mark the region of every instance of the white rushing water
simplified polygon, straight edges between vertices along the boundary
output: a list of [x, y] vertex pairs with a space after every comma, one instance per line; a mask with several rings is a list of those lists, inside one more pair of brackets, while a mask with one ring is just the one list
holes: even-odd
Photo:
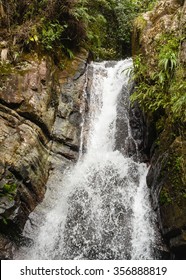
[[[155, 244], [155, 236], [153, 222], [153, 214], [150, 206], [148, 189], [146, 185], [146, 179], [147, 169], [146, 164], [134, 161], [132, 157], [128, 157], [126, 151], [117, 151], [115, 143], [117, 112], [117, 102], [120, 95], [124, 94], [128, 97], [128, 90], [129, 78], [126, 69], [132, 66], [131, 58], [111, 65], [106, 62], [92, 64], [93, 76], [89, 99], [89, 112], [87, 119], [83, 121], [82, 139], [87, 138], [86, 153], [81, 155], [79, 161], [62, 176], [61, 182], [51, 181], [52, 188], [48, 190], [45, 200], [31, 216], [31, 221], [26, 224], [25, 235], [35, 240], [31, 247], [23, 247], [18, 254], [17, 258], [28, 259], [154, 259], [153, 249]], [[124, 109], [127, 126], [126, 138], [131, 136], [128, 117], [128, 101]], [[84, 131], [88, 131], [86, 138]], [[31, 227], [32, 223], [36, 226]]]

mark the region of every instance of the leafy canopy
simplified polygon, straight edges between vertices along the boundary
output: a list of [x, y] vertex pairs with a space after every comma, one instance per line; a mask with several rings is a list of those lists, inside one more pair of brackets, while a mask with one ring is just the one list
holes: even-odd
[[132, 26], [132, 22], [137, 13], [145, 7], [150, 1], [142, 1], [143, 5], [138, 0], [49, 0], [0, 0], [0, 7], [1, 15], [0, 22], [2, 27], [6, 29], [9, 35], [16, 39], [17, 44], [22, 48], [29, 51], [34, 48], [38, 47], [43, 51], [56, 52], [56, 48], [60, 51], [70, 50], [73, 52], [77, 50], [82, 46], [92, 51], [95, 59], [108, 58], [117, 58], [129, 55], [131, 47], [130, 46]]

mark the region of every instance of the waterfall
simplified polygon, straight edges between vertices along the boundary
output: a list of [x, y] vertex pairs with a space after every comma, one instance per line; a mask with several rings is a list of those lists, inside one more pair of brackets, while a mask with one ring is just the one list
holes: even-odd
[[88, 98], [89, 108], [88, 115], [84, 116], [81, 138], [83, 142], [81, 148], [81, 152], [83, 145], [86, 152], [80, 156], [78, 162], [73, 166], [67, 169], [63, 175], [50, 179], [50, 186], [43, 202], [31, 215], [23, 234], [35, 241], [30, 246], [21, 248], [16, 258], [29, 259], [153, 259], [155, 243], [154, 217], [149, 200], [149, 191], [146, 185], [146, 176], [148, 169], [146, 164], [138, 162], [136, 155], [129, 156], [127, 152], [128, 142], [132, 137], [128, 119], [129, 101], [125, 102], [125, 106], [122, 110], [126, 126], [125, 136], [122, 140], [124, 144], [124, 149], [117, 149], [116, 136], [119, 132], [117, 124], [118, 115], [117, 106], [120, 96], [124, 95], [128, 101], [130, 83], [127, 69], [132, 67], [131, 59], [117, 62], [104, 62], [90, 64], [93, 74], [91, 87]]

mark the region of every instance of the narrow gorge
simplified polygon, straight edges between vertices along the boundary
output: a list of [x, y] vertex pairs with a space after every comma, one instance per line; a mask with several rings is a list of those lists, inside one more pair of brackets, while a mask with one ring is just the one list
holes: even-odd
[[[17, 1], [0, 1], [0, 51], [1, 55], [0, 70], [1, 77], [0, 86], [0, 259], [90, 259], [186, 259], [186, 183], [185, 179], [186, 153], [185, 117], [186, 101], [185, 96], [186, 36], [186, 2], [180, 0], [148, 1], [139, 5], [138, 1], [108, 1], [107, 5], [100, 0], [96, 0], [94, 4], [90, 1], [33, 1], [21, 0], [22, 5]], [[11, 9], [18, 12], [13, 15]]]
[[[129, 95], [130, 89], [129, 78], [124, 72], [133, 65], [131, 60], [124, 61], [96, 63], [89, 65], [87, 72], [93, 71], [89, 95], [88, 114], [85, 118], [81, 141], [87, 137], [86, 146], [82, 143], [83, 150], [87, 151], [81, 155], [76, 165], [67, 170], [65, 175], [61, 174], [52, 180], [51, 189], [37, 211], [33, 212], [32, 216], [26, 226], [27, 238], [32, 238], [34, 243], [30, 249], [26, 248], [20, 251], [20, 258], [37, 259], [134, 259], [152, 259], [155, 255], [156, 240], [154, 215], [150, 207], [149, 194], [145, 180], [147, 172], [146, 164], [140, 163], [138, 157], [137, 145], [132, 137], [129, 122]], [[117, 112], [117, 103], [123, 98], [122, 114]], [[116, 146], [116, 134], [118, 143], [122, 142], [119, 151]], [[124, 131], [125, 137], [121, 138], [120, 129]], [[91, 79], [86, 72], [87, 80]], [[88, 91], [85, 87], [85, 98]], [[133, 151], [129, 150], [133, 144]]]

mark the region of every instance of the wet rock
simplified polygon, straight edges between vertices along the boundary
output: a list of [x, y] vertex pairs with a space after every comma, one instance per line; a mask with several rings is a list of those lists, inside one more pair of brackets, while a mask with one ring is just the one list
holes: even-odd
[[[145, 162], [148, 161], [148, 154], [147, 149], [148, 151], [147, 142], [148, 144], [147, 135], [147, 129], [143, 114], [137, 103], [131, 104], [129, 102], [129, 97], [132, 93], [134, 89], [134, 85], [131, 84], [129, 90], [124, 87], [118, 99], [117, 112], [117, 119], [116, 124], [117, 128], [116, 137], [116, 148], [129, 156], [134, 158], [139, 161]], [[128, 102], [129, 109], [126, 113], [125, 107]]]
[[4, 224], [3, 228], [7, 231], [6, 227], [11, 223], [11, 231], [8, 226], [9, 235], [16, 229], [21, 230], [23, 227], [28, 215], [43, 198], [45, 191], [45, 185], [48, 175], [47, 171], [49, 167], [47, 161], [48, 155], [48, 151], [45, 147], [48, 141], [43, 134], [41, 129], [37, 126], [29, 121], [21, 117], [14, 111], [5, 107], [1, 106], [1, 110], [0, 114], [1, 120], [1, 138], [0, 161], [2, 168], [2, 172], [0, 181], [1, 187], [1, 196], [0, 200], [1, 210], [4, 209], [1, 213], [0, 218]]
[[0, 257], [1, 261], [3, 259], [8, 260], [12, 259], [13, 255], [13, 253], [14, 249], [13, 249], [11, 240], [7, 237], [1, 234], [0, 235]]
[[57, 116], [55, 123], [53, 134], [54, 139], [55, 139], [59, 142], [64, 142], [68, 145], [72, 146], [76, 146], [78, 150], [79, 142], [79, 133], [80, 133], [77, 127], [71, 125], [67, 119], [62, 119], [58, 117]]
[[[151, 189], [152, 196], [154, 209], [158, 212], [158, 218], [162, 234], [169, 246], [173, 255], [177, 258], [180, 258], [184, 253], [186, 248], [185, 244], [180, 236], [186, 227], [186, 185], [185, 176], [186, 172], [185, 168], [186, 164], [185, 159], [185, 151], [186, 143], [179, 138], [176, 138], [170, 146], [164, 147], [165, 151], [163, 152], [156, 149], [154, 154], [152, 158], [152, 162], [147, 178], [147, 183]], [[165, 141], [164, 139], [165, 135], [161, 135], [162, 139], [161, 141]]]
[[[59, 73], [59, 78], [60, 94], [59, 101], [57, 109], [57, 115], [54, 124], [52, 134], [52, 138], [56, 140], [57, 142], [61, 143], [65, 143], [66, 146], [71, 147], [72, 150], [77, 152], [79, 150], [80, 140], [80, 135], [82, 118], [81, 116], [80, 109], [83, 97], [82, 97], [86, 79], [85, 74], [86, 60], [88, 56], [87, 52], [83, 51], [73, 62], [71, 66], [64, 72]], [[72, 156], [69, 154], [69, 158]], [[72, 69], [71, 67], [75, 67]]]
[[[55, 116], [55, 110], [51, 104], [57, 99], [57, 87], [55, 83], [51, 83], [55, 76], [55, 72], [52, 68], [52, 63], [45, 60], [44, 59], [40, 61], [36, 59], [21, 65], [20, 64], [20, 68], [12, 69], [12, 72], [2, 78], [1, 85], [2, 89], [0, 93], [0, 99], [3, 104], [10, 108], [15, 109], [21, 115], [26, 115], [32, 121], [36, 121], [44, 124], [50, 132]], [[47, 85], [43, 85], [43, 81], [47, 81]], [[50, 71], [46, 69], [51, 69]]]
[[52, 148], [52, 152], [56, 155], [61, 155], [61, 156], [66, 158], [67, 159], [74, 161], [76, 161], [78, 157], [78, 155], [77, 151], [74, 151], [71, 147], [64, 144], [63, 146], [61, 143], [54, 141], [56, 142], [53, 142]]
[[142, 162], [148, 162], [149, 160], [149, 141], [148, 128], [144, 118], [144, 116], [136, 101], [134, 103], [130, 105], [129, 114], [129, 122], [131, 130], [131, 134], [133, 139], [133, 143], [135, 140], [135, 149], [139, 150], [138, 151], [138, 160]]
[[80, 54], [66, 66], [66, 70], [62, 71], [57, 68], [49, 57], [39, 59], [36, 54], [31, 57], [28, 55], [27, 59], [14, 66], [10, 66], [6, 72], [1, 78], [0, 107], [0, 141], [1, 145], [0, 152], [0, 247], [5, 248], [1, 252], [1, 258], [12, 258], [12, 251], [15, 243], [18, 244], [22, 241], [21, 233], [29, 214], [33, 211], [37, 204], [41, 202], [44, 196], [50, 169], [68, 165], [72, 161], [77, 160], [78, 150], [79, 150], [81, 121], [80, 109], [85, 78], [84, 73], [86, 66], [88, 54], [83, 49]]
[[174, 253], [176, 258], [178, 259], [182, 259], [185, 260], [186, 258], [186, 253], [185, 249], [186, 245], [186, 231], [184, 230], [182, 230], [182, 232], [174, 238], [171, 239], [170, 244], [171, 249]]
[[81, 116], [80, 112], [72, 112], [69, 117], [69, 121], [72, 125], [77, 126], [79, 126], [81, 124], [82, 120], [82, 116]]

